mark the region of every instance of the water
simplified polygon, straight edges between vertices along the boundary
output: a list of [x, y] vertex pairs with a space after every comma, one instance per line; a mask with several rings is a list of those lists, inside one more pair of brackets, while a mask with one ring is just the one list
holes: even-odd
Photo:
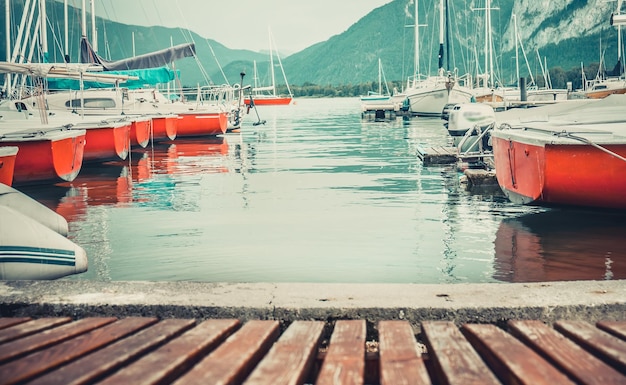
[[451, 165], [425, 167], [416, 155], [419, 147], [446, 145], [448, 137], [440, 119], [417, 119], [374, 122], [361, 119], [358, 98], [298, 99], [295, 106], [258, 106], [259, 117], [268, 123], [254, 127], [257, 117], [253, 109], [246, 118], [242, 131], [217, 138], [181, 139], [132, 152], [130, 161], [108, 163], [84, 168], [75, 182], [22, 190], [66, 217], [70, 225], [69, 237], [88, 251], [89, 271], [68, 279], [111, 281], [125, 280], [231, 282], [442, 283], [512, 282], [626, 278], [626, 217], [609, 213], [548, 209], [511, 204], [498, 189], [471, 192], [459, 183], [460, 173]]

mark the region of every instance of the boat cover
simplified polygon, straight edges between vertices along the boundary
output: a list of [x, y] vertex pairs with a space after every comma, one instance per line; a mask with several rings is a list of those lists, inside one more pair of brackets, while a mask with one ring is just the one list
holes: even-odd
[[89, 63], [101, 65], [105, 71], [130, 70], [156, 68], [165, 66], [176, 60], [188, 57], [193, 57], [195, 54], [195, 44], [191, 43], [183, 44], [171, 47], [166, 49], [115, 61], [108, 61], [101, 57], [94, 51], [86, 37], [81, 38], [81, 63]]

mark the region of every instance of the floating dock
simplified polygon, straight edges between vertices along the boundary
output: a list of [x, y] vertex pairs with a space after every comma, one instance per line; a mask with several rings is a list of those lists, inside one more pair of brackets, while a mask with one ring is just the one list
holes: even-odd
[[458, 160], [456, 147], [452, 147], [436, 146], [437, 147], [421, 148], [417, 148], [417, 155], [423, 162], [425, 166], [431, 165], [450, 164], [456, 163]]

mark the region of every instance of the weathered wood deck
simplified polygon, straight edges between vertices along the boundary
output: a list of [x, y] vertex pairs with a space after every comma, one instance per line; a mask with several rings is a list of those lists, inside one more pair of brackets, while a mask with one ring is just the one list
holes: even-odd
[[374, 325], [376, 338], [367, 340], [366, 322], [362, 320], [343, 320], [330, 324], [320, 321], [295, 321], [283, 328], [278, 321], [252, 320], [244, 323], [236, 319], [161, 319], [145, 317], [99, 317], [78, 319], [56, 318], [0, 318], [0, 384], [241, 384], [464, 384], [626, 384], [626, 321], [589, 323], [578, 321], [558, 321], [551, 326], [539, 321], [509, 321], [504, 329], [492, 324], [465, 324], [459, 327], [448, 321], [421, 322], [421, 330], [415, 331], [407, 321], [381, 321]]

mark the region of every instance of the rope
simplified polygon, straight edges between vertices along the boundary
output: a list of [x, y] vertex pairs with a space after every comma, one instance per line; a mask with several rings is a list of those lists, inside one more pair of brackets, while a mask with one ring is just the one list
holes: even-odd
[[567, 132], [562, 132], [557, 134], [557, 136], [562, 137], [566, 137], [572, 139], [577, 140], [590, 145], [600, 150], [625, 162], [626, 162], [626, 158], [597, 144], [585, 138], [573, 135]]

